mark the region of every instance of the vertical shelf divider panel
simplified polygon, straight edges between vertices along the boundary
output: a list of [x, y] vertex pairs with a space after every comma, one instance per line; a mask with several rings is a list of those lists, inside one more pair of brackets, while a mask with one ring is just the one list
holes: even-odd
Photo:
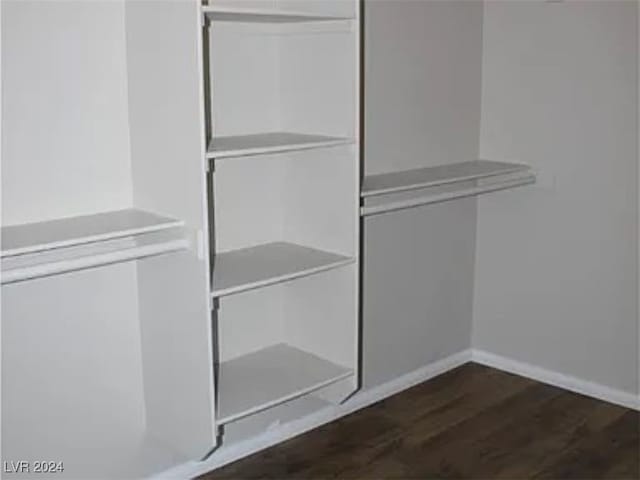
[[125, 2], [125, 15], [127, 38], [128, 80], [134, 203], [137, 207], [181, 219], [194, 238], [195, 250], [172, 256], [151, 259], [138, 263], [139, 311], [141, 326], [145, 400], [148, 430], [161, 440], [193, 459], [201, 459], [215, 446], [214, 389], [208, 255], [206, 245], [207, 225], [205, 144], [203, 119], [201, 10], [199, 0], [172, 1]]

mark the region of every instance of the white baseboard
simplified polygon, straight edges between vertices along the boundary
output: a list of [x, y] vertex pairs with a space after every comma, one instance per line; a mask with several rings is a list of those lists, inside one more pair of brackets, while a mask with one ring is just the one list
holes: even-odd
[[470, 357], [473, 362], [532, 379], [577, 393], [636, 410], [640, 410], [640, 397], [631, 393], [584, 380], [505, 357], [481, 350], [474, 349]]
[[153, 477], [157, 479], [182, 479], [195, 477], [299, 435], [361, 409], [464, 364], [470, 361], [472, 356], [471, 350], [465, 350], [445, 358], [373, 388], [359, 392], [342, 405], [330, 406], [304, 418], [284, 424], [276, 429], [267, 431], [255, 437], [231, 446], [221, 448], [205, 461], [199, 462], [189, 462], [163, 472]]
[[636, 395], [552, 371], [480, 350], [473, 349], [457, 353], [373, 388], [359, 392], [342, 405], [329, 406], [309, 416], [282, 425], [276, 429], [267, 431], [255, 437], [231, 446], [221, 448], [208, 459], [201, 462], [188, 462], [156, 475], [155, 479], [178, 479], [193, 478], [282, 442], [340, 418], [453, 369], [470, 361], [529, 378], [561, 388], [640, 411], [640, 398]]
[[469, 349], [449, 356], [413, 371], [373, 388], [360, 392], [351, 399], [348, 404], [343, 405], [343, 407], [348, 407], [348, 413], [361, 409], [386, 398], [440, 375], [471, 361], [472, 355], [472, 351]]

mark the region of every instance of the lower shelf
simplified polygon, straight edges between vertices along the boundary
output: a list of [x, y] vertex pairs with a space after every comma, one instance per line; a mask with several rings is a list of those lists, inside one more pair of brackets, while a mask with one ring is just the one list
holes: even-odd
[[219, 424], [224, 424], [261, 411], [287, 401], [307, 394], [353, 375], [353, 371], [306, 352], [285, 344], [279, 344], [224, 362], [220, 363], [218, 389], [219, 394], [217, 419]]

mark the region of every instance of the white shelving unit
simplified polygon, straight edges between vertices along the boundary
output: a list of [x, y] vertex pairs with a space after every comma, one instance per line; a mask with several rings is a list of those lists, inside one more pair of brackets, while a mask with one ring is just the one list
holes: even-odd
[[[7, 114], [9, 147], [2, 157], [2, 214], [0, 257], [2, 293], [3, 451], [5, 458], [27, 460], [62, 459], [65, 470], [60, 478], [146, 478], [177, 463], [201, 459], [246, 431], [259, 435], [268, 419], [285, 422], [314, 406], [339, 403], [356, 391], [359, 380], [359, 226], [360, 11], [358, 0], [310, 2], [236, 0], [184, 1], [127, 1], [114, 12], [113, 21], [124, 18], [122, 41], [123, 64], [103, 86], [116, 105], [62, 105], [53, 112], [44, 107], [38, 133], [49, 147], [46, 157], [24, 148], [21, 112], [28, 112], [41, 90], [12, 77], [7, 90], [14, 101]], [[61, 73], [73, 72], [90, 86], [99, 62], [88, 66], [66, 53], [71, 36], [56, 37], [50, 52], [60, 51]], [[105, 110], [110, 122], [104, 138], [79, 138], [77, 124], [89, 124]], [[61, 5], [52, 18], [52, 31], [77, 28], [72, 5]], [[3, 44], [3, 53], [21, 59], [23, 37], [14, 31]], [[59, 121], [54, 135], [41, 125]], [[87, 8], [82, 15], [97, 15], [103, 10]], [[7, 15], [20, 14], [18, 4]]]
[[[505, 189], [534, 182], [535, 176], [527, 166], [502, 162], [476, 161], [366, 177], [360, 191], [361, 0], [207, 0], [134, 0], [75, 11], [72, 2], [49, 2], [62, 9], [32, 29], [11, 28], [1, 48], [20, 73], [7, 75], [7, 146], [2, 155], [2, 219], [0, 245], [0, 283], [2, 287], [2, 442], [4, 458], [23, 461], [63, 460], [66, 478], [147, 478], [173, 465], [214, 456], [239, 440], [347, 400], [360, 386], [360, 217]], [[122, 65], [114, 58], [107, 78], [99, 60], [75, 56], [72, 48], [81, 37], [105, 18], [114, 37], [104, 36], [109, 55], [114, 47], [122, 54]], [[56, 75], [78, 75], [78, 102], [47, 103], [62, 97], [69, 82], [32, 82], [42, 65]], [[6, 25], [20, 25], [34, 7], [11, 1]], [[89, 88], [93, 82], [100, 82], [100, 102]], [[46, 50], [30, 48], [52, 38]], [[78, 126], [101, 135], [81, 135]]]
[[[147, 478], [173, 465], [214, 456], [243, 436], [250, 437], [348, 399], [360, 386], [360, 216], [378, 214], [532, 183], [536, 178], [527, 166], [500, 162], [476, 161], [366, 177], [360, 191], [361, 0], [207, 0], [135, 0], [74, 11], [73, 2], [53, 2], [59, 10], [32, 29], [10, 28], [1, 48], [20, 73], [7, 75], [7, 146], [2, 155], [2, 215], [0, 257], [2, 296], [2, 442], [4, 458], [23, 461], [64, 460], [64, 476], [75, 478]], [[110, 23], [105, 52], [120, 51], [123, 59], [110, 61], [106, 78], [99, 51], [92, 59], [72, 54], [77, 40], [102, 23]], [[42, 66], [58, 75], [78, 75], [78, 103], [67, 103], [67, 82], [33, 82]], [[34, 7], [11, 1], [6, 25], [20, 25]], [[99, 99], [87, 86], [101, 81]], [[30, 48], [51, 39], [47, 49]]]
[[[528, 165], [482, 160], [477, 160], [368, 176], [364, 178], [361, 194], [366, 204], [361, 209], [361, 215], [368, 216], [386, 213], [450, 200], [508, 189], [531, 184], [536, 181], [536, 175]], [[419, 196], [406, 198], [402, 194], [418, 192]], [[373, 200], [377, 203], [366, 203]]]
[[[214, 300], [217, 425], [225, 424], [222, 444], [242, 430], [260, 433], [267, 418], [287, 413], [290, 400], [339, 402], [353, 393], [358, 386], [359, 139], [359, 4], [356, 0], [340, 2], [272, 2], [269, 8], [253, 8], [261, 2], [215, 0], [201, 10], [207, 25], [204, 38], [206, 43], [205, 74], [209, 142], [205, 157], [210, 163], [209, 193], [213, 226], [210, 241], [213, 259], [211, 294]], [[337, 22], [341, 28], [317, 28]]]

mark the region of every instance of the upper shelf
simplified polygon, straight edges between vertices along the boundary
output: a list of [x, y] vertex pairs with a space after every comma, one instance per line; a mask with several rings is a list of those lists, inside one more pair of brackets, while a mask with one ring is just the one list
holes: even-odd
[[349, 264], [354, 262], [353, 258], [285, 242], [276, 242], [267, 244], [216, 254], [213, 272], [213, 286], [212, 297], [219, 297], [266, 286], [310, 275]]
[[482, 160], [476, 160], [432, 167], [368, 176], [364, 178], [361, 195], [363, 197], [395, 193], [461, 182], [476, 180], [495, 176], [504, 175], [528, 171], [530, 167], [520, 164]]
[[126, 209], [117, 211], [59, 219], [49, 221], [2, 227], [1, 232], [1, 248], [0, 257], [6, 257], [39, 252], [58, 248], [69, 247], [159, 231], [182, 226], [184, 222], [135, 209]]
[[283, 132], [273, 132], [271, 133], [229, 136], [217, 136], [212, 139], [207, 152], [207, 158], [223, 158], [253, 155], [280, 153], [290, 151], [313, 149], [352, 144], [353, 140], [348, 138]]
[[61, 248], [57, 248], [28, 254], [10, 256], [0, 259], [0, 284], [4, 285], [27, 280], [53, 276], [115, 264], [143, 259], [186, 250], [190, 248], [190, 242], [181, 229], [170, 229], [160, 231]]
[[349, 20], [353, 20], [353, 17], [335, 16], [330, 16], [311, 13], [283, 10], [278, 11], [265, 9], [242, 8], [232, 7], [208, 6], [203, 6], [202, 11], [210, 21], [238, 22], [249, 23], [286, 23], [319, 22]]
[[218, 407], [218, 423], [225, 424], [315, 391], [343, 379], [353, 375], [353, 371], [311, 354], [285, 344], [277, 344], [258, 351], [223, 362], [219, 366], [219, 387], [220, 397]]

